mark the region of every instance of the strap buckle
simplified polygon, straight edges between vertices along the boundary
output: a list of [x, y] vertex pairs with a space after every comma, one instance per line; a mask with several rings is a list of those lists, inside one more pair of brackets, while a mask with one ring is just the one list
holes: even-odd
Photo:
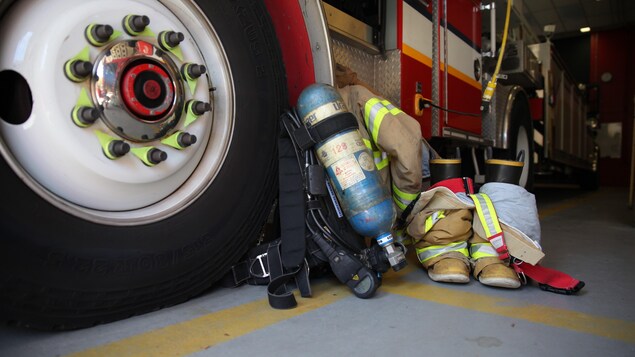
[[[270, 276], [270, 274], [265, 267], [263, 260], [263, 258], [267, 256], [269, 254], [265, 252], [255, 257], [251, 264], [249, 268], [249, 273], [253, 276], [257, 278], [266, 278]], [[255, 273], [253, 269], [256, 262], [258, 262], [261, 270], [262, 274], [259, 274]]]
[[512, 257], [512, 261], [511, 262], [514, 269], [521, 282], [522, 285], [527, 285], [528, 281], [526, 275], [520, 266], [520, 265], [524, 263], [524, 261], [515, 257]]

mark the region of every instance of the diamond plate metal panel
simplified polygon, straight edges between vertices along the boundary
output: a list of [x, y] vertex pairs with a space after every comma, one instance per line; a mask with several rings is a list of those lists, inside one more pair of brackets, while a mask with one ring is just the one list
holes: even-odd
[[401, 106], [401, 73], [400, 50], [387, 51], [385, 60], [381, 55], [373, 55], [338, 40], [332, 38], [332, 49], [334, 58], [337, 63], [347, 66], [357, 73], [359, 79], [367, 83], [378, 91], [387, 99], [397, 106]]

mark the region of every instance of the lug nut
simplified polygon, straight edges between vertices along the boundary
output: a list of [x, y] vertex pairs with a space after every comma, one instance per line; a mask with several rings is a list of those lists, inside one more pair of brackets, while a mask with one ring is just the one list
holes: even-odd
[[121, 157], [130, 151], [130, 145], [127, 143], [121, 140], [112, 140], [108, 145], [108, 151], [110, 155], [106, 156], [111, 156], [115, 158]]
[[192, 80], [200, 77], [202, 74], [206, 73], [206, 67], [202, 65], [187, 63], [188, 64], [184, 64], [181, 68], [181, 73], [183, 77], [189, 80]]
[[156, 165], [166, 160], [168, 156], [167, 153], [161, 150], [151, 146], [149, 147], [142, 147], [132, 148], [130, 151], [142, 161], [145, 166], [151, 167]]
[[158, 41], [161, 47], [165, 50], [169, 50], [177, 46], [184, 40], [184, 35], [180, 32], [168, 31], [164, 31], [159, 34]]
[[78, 126], [82, 127], [86, 127], [93, 124], [100, 116], [100, 111], [96, 108], [85, 106], [76, 106], [73, 110], [71, 116], [73, 120]]
[[99, 118], [100, 112], [98, 109], [89, 107], [81, 107], [79, 111], [79, 119], [86, 123], [93, 123]]
[[198, 138], [194, 135], [187, 133], [180, 133], [182, 134], [178, 136], [177, 140], [179, 144], [183, 147], [188, 147], [196, 143]]
[[197, 142], [197, 138], [195, 135], [180, 131], [177, 132], [160, 141], [164, 144], [179, 150], [181, 150], [194, 144]]
[[147, 158], [149, 162], [155, 165], [166, 160], [167, 160], [167, 153], [159, 149], [154, 148], [150, 150], [149, 150], [147, 154]]
[[82, 60], [74, 59], [66, 62], [64, 68], [64, 72], [67, 77], [71, 80], [75, 82], [80, 82], [84, 80], [92, 73], [93, 67], [92, 63]]
[[211, 105], [208, 103], [200, 101], [194, 100], [192, 100], [188, 102], [188, 106], [193, 114], [197, 116], [199, 116], [205, 113], [206, 112], [211, 110]]
[[86, 28], [85, 35], [89, 43], [97, 47], [102, 46], [107, 43], [114, 32], [113, 28], [109, 25], [95, 24], [91, 24]]
[[211, 104], [193, 99], [186, 102], [185, 106], [186, 114], [185, 118], [184, 127], [186, 127], [198, 119], [198, 117], [211, 110]]
[[74, 75], [78, 76], [85, 77], [91, 74], [93, 67], [92, 63], [85, 61], [83, 61], [79, 60], [81, 61], [76, 61], [72, 64], [71, 71], [72, 71]]
[[99, 130], [94, 131], [98, 138], [102, 148], [102, 151], [107, 158], [111, 160], [115, 160], [123, 156], [131, 150], [131, 148], [129, 144], [121, 140], [111, 136]]
[[134, 36], [138, 35], [145, 30], [146, 27], [150, 24], [150, 20], [148, 16], [142, 15], [127, 15], [122, 22], [122, 26], [125, 32], [130, 35]]

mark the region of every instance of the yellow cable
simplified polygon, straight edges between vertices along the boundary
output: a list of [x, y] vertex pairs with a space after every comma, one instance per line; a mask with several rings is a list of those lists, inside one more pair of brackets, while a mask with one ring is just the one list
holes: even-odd
[[485, 102], [489, 102], [493, 95], [496, 87], [497, 81], [497, 77], [500, 70], [501, 65], [506, 45], [511, 10], [512, 0], [507, 0], [506, 20], [505, 21], [503, 36], [501, 47], [498, 58], [496, 67], [491, 79], [488, 84], [483, 94], [482, 100]]

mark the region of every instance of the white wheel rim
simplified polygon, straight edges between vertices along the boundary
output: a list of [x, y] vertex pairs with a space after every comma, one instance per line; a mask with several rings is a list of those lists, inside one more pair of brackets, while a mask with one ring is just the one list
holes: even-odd
[[[0, 31], [0, 71], [11, 70], [19, 73], [25, 78], [32, 92], [33, 108], [31, 115], [23, 124], [15, 125], [0, 119], [0, 152], [19, 177], [39, 195], [62, 210], [86, 220], [109, 225], [137, 225], [158, 221], [180, 212], [204, 192], [219, 172], [229, 148], [234, 122], [234, 91], [227, 59], [219, 39], [199, 8], [191, 1], [112, 0], [107, 2], [96, 0], [25, 0], [17, 2], [4, 18]], [[106, 157], [94, 131], [98, 130], [114, 138], [124, 140], [100, 119], [88, 128], [81, 128], [72, 121], [69, 114], [77, 103], [82, 89], [90, 88], [88, 81], [78, 84], [67, 79], [63, 71], [65, 62], [88, 46], [91, 62], [100, 56], [104, 48], [89, 46], [83, 31], [90, 23], [109, 24], [122, 35], [113, 41], [139, 39], [157, 46], [156, 37], [127, 35], [122, 28], [122, 19], [129, 14], [147, 15], [150, 19], [149, 29], [156, 34], [164, 30], [182, 32], [186, 39], [178, 46], [182, 52], [182, 62], [175, 53], [169, 55], [179, 66], [186, 62], [206, 65], [207, 73], [199, 78], [193, 92], [185, 82], [182, 101], [193, 99], [211, 103], [213, 108], [185, 128], [185, 118], [179, 120], [172, 132], [178, 129], [196, 135], [197, 143], [182, 150], [177, 150], [162, 144], [160, 139], [147, 142], [128, 141], [132, 148], [154, 146], [168, 153], [168, 160], [150, 168], [130, 153], [113, 161]]]
[[520, 152], [524, 149], [524, 165], [522, 173], [519, 182], [519, 186], [525, 187], [528, 181], [529, 175], [529, 166], [533, 157], [533, 153], [529, 151], [530, 147], [527, 132], [524, 126], [520, 126], [517, 136], [516, 158]]

